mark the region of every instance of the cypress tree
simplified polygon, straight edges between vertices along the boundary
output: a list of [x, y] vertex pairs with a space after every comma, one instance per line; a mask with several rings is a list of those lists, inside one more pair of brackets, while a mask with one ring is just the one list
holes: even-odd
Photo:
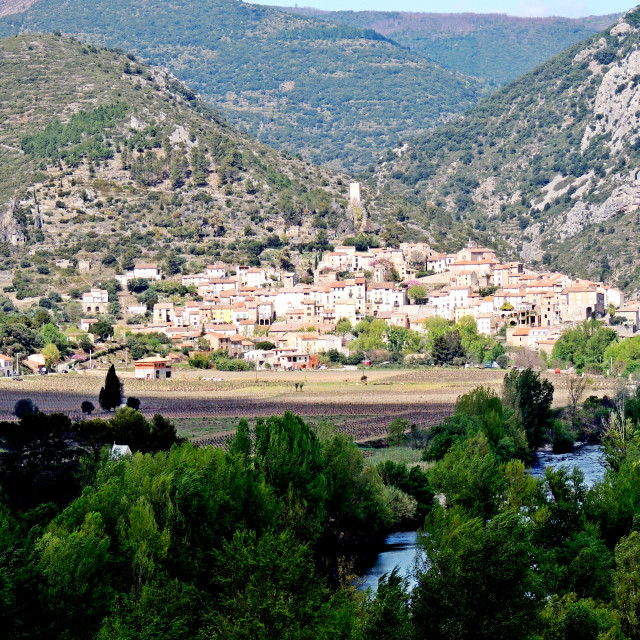
[[106, 376], [105, 384], [101, 389], [99, 395], [99, 405], [106, 411], [110, 411], [120, 406], [122, 399], [122, 389], [120, 381], [116, 373], [114, 365], [111, 365]]

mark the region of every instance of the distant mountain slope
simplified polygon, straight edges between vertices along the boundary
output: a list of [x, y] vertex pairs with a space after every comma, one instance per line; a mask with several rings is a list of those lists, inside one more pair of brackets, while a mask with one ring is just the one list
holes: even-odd
[[344, 228], [347, 184], [331, 172], [283, 155], [239, 132], [196, 98], [188, 88], [163, 71], [139, 63], [131, 56], [99, 49], [62, 37], [25, 34], [0, 41], [0, 270], [22, 265], [28, 275], [22, 282], [42, 280], [26, 257], [35, 252], [54, 272], [53, 260], [86, 257], [109, 268], [125, 268], [142, 256], [162, 262], [172, 259], [173, 266], [192, 261], [197, 265], [222, 257], [230, 260], [269, 261], [287, 257], [289, 251], [281, 239], [287, 226], [300, 224], [314, 234], [319, 227]]
[[325, 21], [286, 14], [274, 8], [247, 4], [234, 0], [120, 0], [40, 0], [24, 13], [0, 19], [0, 36], [23, 31], [61, 31], [89, 42], [137, 53], [150, 63], [165, 66], [218, 107], [234, 124], [243, 126], [262, 141], [335, 168], [358, 169], [377, 159], [382, 151], [399, 140], [415, 135], [458, 115], [478, 100], [480, 82], [443, 68], [369, 30], [325, 23]]
[[556, 17], [546, 18], [525, 18], [496, 14], [453, 13], [449, 14], [385, 11], [321, 11], [317, 9], [281, 7], [283, 11], [322, 19], [355, 27], [372, 29], [419, 54], [447, 67], [495, 84], [506, 84], [574, 44], [586, 39], [605, 28], [617, 19], [620, 15], [596, 16], [578, 19]]
[[0, 17], [14, 14], [26, 11], [29, 7], [36, 3], [39, 0], [0, 0]]
[[640, 287], [640, 54], [640, 8], [630, 12], [613, 27], [572, 48], [514, 82], [479, 104], [462, 120], [443, 127], [388, 154], [378, 167], [376, 179], [383, 190], [408, 194], [419, 206], [445, 211], [510, 247], [512, 255], [582, 276], [614, 282], [635, 291]]

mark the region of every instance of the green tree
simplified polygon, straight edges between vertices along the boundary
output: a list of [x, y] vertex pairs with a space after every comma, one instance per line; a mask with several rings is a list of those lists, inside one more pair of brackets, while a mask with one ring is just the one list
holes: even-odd
[[266, 420], [257, 420], [255, 432], [255, 467], [263, 473], [267, 482], [282, 502], [280, 516], [283, 523], [304, 540], [314, 540], [321, 535], [324, 523], [327, 482], [323, 469], [321, 445], [316, 435], [301, 418], [287, 411], [282, 417], [273, 416]]
[[412, 595], [412, 610], [417, 636], [437, 640], [487, 640], [520, 638], [532, 629], [540, 596], [540, 590], [532, 569], [534, 562], [534, 550], [529, 540], [526, 528], [519, 515], [514, 513], [500, 513], [485, 523], [481, 518], [470, 517], [457, 510], [446, 513], [439, 508], [427, 526], [428, 535], [424, 537], [426, 556], [425, 569], [418, 574], [418, 583]]
[[247, 457], [251, 455], [252, 445], [248, 421], [245, 419], [241, 419], [238, 424], [235, 435], [230, 443], [229, 449], [230, 453], [238, 454]]
[[414, 637], [412, 613], [407, 579], [399, 575], [396, 567], [388, 574], [383, 575], [378, 582], [378, 587], [375, 597], [365, 603], [364, 612], [363, 634], [365, 638], [376, 638], [382, 640], [409, 640]]
[[616, 598], [621, 612], [625, 631], [631, 638], [640, 638], [640, 532], [634, 530], [625, 538], [621, 538], [616, 547], [615, 551], [616, 569], [614, 575], [614, 585]]
[[107, 612], [113, 593], [109, 565], [112, 561], [110, 549], [111, 542], [99, 513], [87, 513], [80, 528], [70, 533], [47, 531], [39, 544], [40, 558], [39, 564], [44, 581], [42, 590], [52, 624], [52, 636], [65, 635], [72, 637], [90, 637]]
[[14, 414], [18, 419], [22, 419], [26, 414], [37, 414], [39, 411], [39, 409], [35, 403], [29, 398], [25, 398], [17, 401], [14, 406]]
[[55, 344], [49, 343], [42, 349], [42, 354], [45, 358], [45, 364], [47, 369], [51, 369], [60, 359], [60, 352]]
[[81, 410], [83, 414], [91, 415], [91, 414], [95, 409], [95, 407], [92, 402], [86, 400], [81, 403]]
[[395, 418], [388, 427], [388, 442], [390, 446], [400, 446], [404, 438], [404, 435], [409, 426], [408, 420], [400, 418]]
[[148, 289], [150, 285], [148, 279], [142, 278], [132, 278], [127, 281], [127, 288], [130, 292], [138, 294]]
[[492, 451], [486, 438], [482, 433], [455, 443], [441, 461], [432, 471], [431, 477], [434, 487], [444, 494], [447, 505], [462, 507], [470, 514], [488, 519], [494, 515], [499, 505], [500, 497], [506, 489], [506, 482], [498, 461]]
[[545, 429], [549, 426], [554, 388], [549, 380], [541, 378], [540, 374], [529, 368], [522, 371], [513, 370], [505, 376], [503, 384], [503, 398], [505, 405], [512, 409], [517, 420], [525, 431], [529, 445], [533, 449], [537, 448], [542, 441]]
[[275, 349], [276, 345], [272, 342], [267, 340], [261, 340], [255, 344], [255, 348], [257, 349], [264, 350], [271, 350]]
[[144, 584], [140, 590], [134, 590], [119, 597], [112, 607], [109, 615], [104, 618], [96, 640], [164, 640], [168, 638], [175, 640], [191, 640], [200, 636], [200, 629], [205, 626], [205, 621], [208, 610], [205, 595], [193, 586], [161, 575]]
[[102, 318], [97, 322], [93, 323], [91, 327], [91, 333], [97, 336], [103, 342], [114, 334], [114, 328], [111, 322], [106, 318]]
[[67, 337], [58, 329], [56, 325], [52, 323], [47, 323], [42, 329], [42, 333], [45, 343], [53, 343], [59, 350], [63, 352], [67, 350]]
[[347, 600], [338, 596], [332, 599], [328, 590], [316, 574], [309, 549], [298, 542], [290, 532], [278, 533], [268, 532], [259, 537], [255, 532], [237, 531], [229, 542], [224, 543], [221, 551], [216, 554], [216, 567], [214, 573], [214, 587], [218, 595], [218, 608], [207, 619], [215, 637], [237, 640], [254, 637], [277, 640], [292, 640], [303, 638], [345, 637], [342, 628], [346, 613], [352, 606]]
[[122, 402], [122, 385], [116, 373], [114, 365], [111, 365], [107, 373], [104, 386], [101, 389], [99, 395], [99, 403], [103, 410], [110, 411], [120, 406]]
[[409, 288], [407, 294], [408, 298], [416, 304], [421, 304], [425, 300], [427, 296], [426, 289], [423, 285], [416, 285]]
[[431, 354], [436, 365], [449, 364], [456, 358], [463, 358], [465, 355], [459, 330], [452, 330], [436, 336], [431, 340]]
[[350, 321], [346, 318], [340, 318], [336, 325], [336, 333], [343, 337], [348, 333], [352, 331], [352, 325]]
[[127, 398], [126, 402], [126, 406], [138, 411], [140, 410], [141, 403], [138, 397], [131, 396]]

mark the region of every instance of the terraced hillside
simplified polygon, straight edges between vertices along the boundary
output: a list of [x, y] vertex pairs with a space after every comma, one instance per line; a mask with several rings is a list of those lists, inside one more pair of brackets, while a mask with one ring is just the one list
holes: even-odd
[[312, 230], [326, 225], [331, 233], [343, 220], [347, 185], [339, 176], [279, 153], [239, 132], [195, 97], [194, 93], [166, 72], [140, 64], [133, 57], [52, 35], [26, 35], [0, 40], [0, 239], [1, 269], [18, 268], [15, 283], [30, 290], [73, 282], [74, 267], [56, 267], [56, 261], [86, 258], [105, 276], [144, 257], [161, 262], [169, 273], [186, 264], [196, 268], [213, 259], [287, 262], [291, 256], [282, 239], [285, 228], [296, 224]]
[[635, 9], [614, 25], [580, 45], [575, 46], [486, 99], [460, 121], [445, 126], [389, 153], [379, 164], [376, 177], [378, 184], [391, 192], [408, 194], [418, 207], [474, 225], [476, 231], [489, 233], [512, 257], [579, 276], [615, 283], [633, 292], [640, 288], [639, 231], [640, 177], [640, 9]]
[[457, 116], [477, 101], [482, 83], [424, 59], [371, 30], [326, 23], [322, 20], [286, 14], [274, 8], [248, 4], [235, 0], [179, 0], [169, 3], [157, 0], [39, 0], [25, 12], [0, 19], [0, 36], [27, 31], [64, 32], [96, 45], [118, 47], [168, 69], [209, 100], [235, 124], [243, 126], [261, 141], [339, 169], [356, 170], [377, 159], [381, 153], [398, 140], [410, 137]]

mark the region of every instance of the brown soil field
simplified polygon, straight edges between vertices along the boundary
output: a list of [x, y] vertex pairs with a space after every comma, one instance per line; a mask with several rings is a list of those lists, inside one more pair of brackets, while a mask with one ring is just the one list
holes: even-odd
[[[362, 371], [342, 369], [304, 372], [256, 372], [177, 371], [170, 380], [150, 381], [134, 379], [132, 372], [119, 372], [126, 396], [136, 396], [141, 400], [143, 413], [148, 416], [159, 413], [176, 420], [189, 422], [189, 436], [197, 441], [219, 443], [230, 433], [233, 422], [241, 417], [256, 418], [291, 411], [305, 417], [334, 422], [339, 429], [352, 435], [358, 440], [385, 436], [388, 423], [399, 416], [421, 426], [428, 426], [451, 414], [456, 397], [484, 384], [500, 391], [505, 371], [498, 370], [462, 369], [396, 370], [366, 370], [366, 384], [361, 381]], [[87, 399], [97, 405], [97, 398], [106, 371], [92, 371], [82, 375], [28, 376], [18, 380], [0, 378], [0, 419], [11, 419], [15, 402], [21, 398], [31, 398], [44, 412], [62, 412], [74, 418], [81, 418], [80, 404]], [[550, 373], [549, 377], [556, 388], [554, 403], [557, 407], [566, 405], [568, 376]], [[615, 381], [596, 379], [590, 384], [585, 395], [614, 394]], [[197, 421], [204, 418], [209, 428], [198, 434]], [[295, 382], [303, 384], [303, 391], [295, 391]], [[97, 417], [108, 415], [98, 410], [93, 415]]]

